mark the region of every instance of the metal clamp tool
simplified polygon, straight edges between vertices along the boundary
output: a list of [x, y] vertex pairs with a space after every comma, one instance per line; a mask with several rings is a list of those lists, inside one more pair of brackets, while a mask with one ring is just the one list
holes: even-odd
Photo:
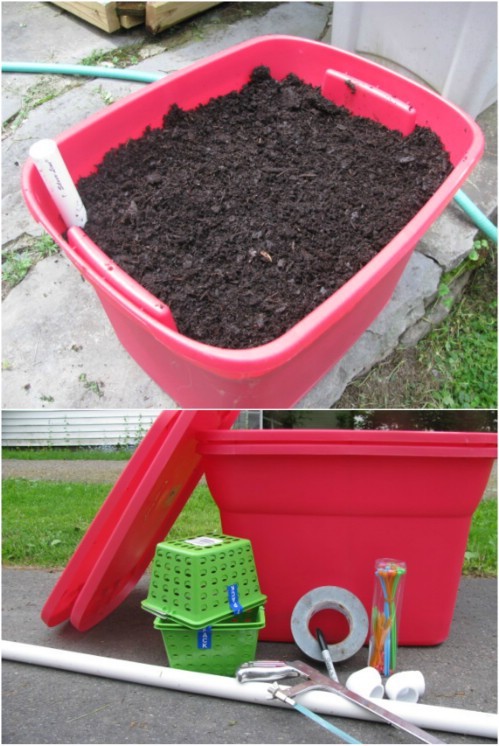
[[287, 697], [291, 699], [300, 694], [315, 689], [323, 689], [331, 691], [374, 714], [397, 729], [404, 731], [425, 743], [442, 744], [443, 742], [420, 728], [378, 705], [371, 700], [365, 698], [349, 690], [341, 684], [322, 674], [312, 667], [300, 661], [286, 662], [274, 660], [246, 662], [237, 670], [237, 680], [241, 683], [252, 681], [265, 681], [274, 682], [278, 679], [293, 677], [303, 677], [305, 681], [284, 689], [274, 687], [270, 690], [273, 695], [278, 691], [284, 692]]

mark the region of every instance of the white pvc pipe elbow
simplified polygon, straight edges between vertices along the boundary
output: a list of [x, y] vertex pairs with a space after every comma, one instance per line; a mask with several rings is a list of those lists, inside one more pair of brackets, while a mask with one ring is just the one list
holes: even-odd
[[388, 698], [395, 701], [399, 701], [416, 703], [424, 693], [425, 689], [425, 682], [423, 674], [419, 671], [404, 671], [395, 673], [388, 678], [385, 684], [385, 691]]
[[368, 666], [353, 673], [349, 676], [346, 682], [346, 686], [349, 690], [358, 694], [363, 697], [380, 699], [383, 698], [384, 689], [380, 673], [373, 667]]

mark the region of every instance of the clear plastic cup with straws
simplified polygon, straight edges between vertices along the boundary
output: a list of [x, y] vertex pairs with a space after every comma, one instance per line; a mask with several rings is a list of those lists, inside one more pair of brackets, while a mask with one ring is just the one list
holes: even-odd
[[384, 558], [375, 561], [375, 580], [373, 600], [371, 615], [371, 624], [368, 659], [368, 664], [376, 669], [384, 676], [388, 676], [396, 670], [397, 662], [398, 634], [405, 577], [407, 568], [405, 562], [397, 560]]

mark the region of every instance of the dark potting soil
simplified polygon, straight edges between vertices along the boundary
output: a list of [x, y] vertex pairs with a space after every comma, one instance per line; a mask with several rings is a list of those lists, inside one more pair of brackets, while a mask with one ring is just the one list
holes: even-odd
[[214, 346], [239, 349], [256, 346], [276, 338], [309, 313], [363, 267], [396, 235], [428, 200], [452, 169], [438, 136], [428, 129], [419, 127], [406, 137], [369, 119], [354, 116], [322, 97], [319, 90], [290, 75], [280, 83], [271, 78], [266, 68], [257, 68], [244, 88], [186, 112], [174, 105], [164, 119], [162, 128], [146, 130], [143, 136], [108, 152], [96, 172], [77, 184], [88, 212], [87, 234], [124, 270], [171, 309], [181, 333]]

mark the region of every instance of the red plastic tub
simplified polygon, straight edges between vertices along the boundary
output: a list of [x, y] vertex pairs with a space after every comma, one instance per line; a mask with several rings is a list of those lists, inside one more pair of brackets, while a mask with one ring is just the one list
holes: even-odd
[[359, 596], [369, 614], [374, 586], [374, 563], [378, 557], [394, 557], [408, 564], [399, 636], [401, 645], [435, 645], [447, 639], [451, 625], [471, 518], [483, 494], [497, 451], [497, 435], [485, 433], [302, 430], [240, 431], [210, 432], [199, 448], [204, 458], [207, 483], [220, 509], [223, 531], [251, 540], [262, 590], [268, 597], [266, 608], [267, 625], [261, 639], [277, 641], [292, 641], [290, 619], [294, 606], [306, 592], [321, 586], [340, 586]]
[[23, 167], [22, 192], [33, 217], [46, 229], [96, 291], [121, 343], [151, 378], [183, 407], [291, 407], [342, 357], [388, 302], [417, 241], [442, 211], [469, 174], [483, 152], [483, 136], [471, 117], [433, 92], [393, 72], [350, 53], [319, 43], [295, 37], [271, 36], [253, 39], [207, 58], [125, 98], [61, 134], [56, 141], [75, 181], [91, 173], [107, 151], [131, 138], [140, 138], [146, 126], [160, 127], [163, 116], [173, 103], [188, 109], [207, 102], [210, 98], [238, 90], [247, 83], [254, 66], [266, 65], [277, 80], [292, 72], [308, 83], [321, 87], [325, 96], [356, 114], [367, 116], [406, 134], [416, 125], [428, 126], [439, 135], [454, 167], [447, 179], [420, 211], [360, 272], [282, 336], [264, 345], [244, 350], [221, 349], [198, 342], [179, 334], [170, 310], [114, 264], [78, 227], [67, 231], [31, 160]]

